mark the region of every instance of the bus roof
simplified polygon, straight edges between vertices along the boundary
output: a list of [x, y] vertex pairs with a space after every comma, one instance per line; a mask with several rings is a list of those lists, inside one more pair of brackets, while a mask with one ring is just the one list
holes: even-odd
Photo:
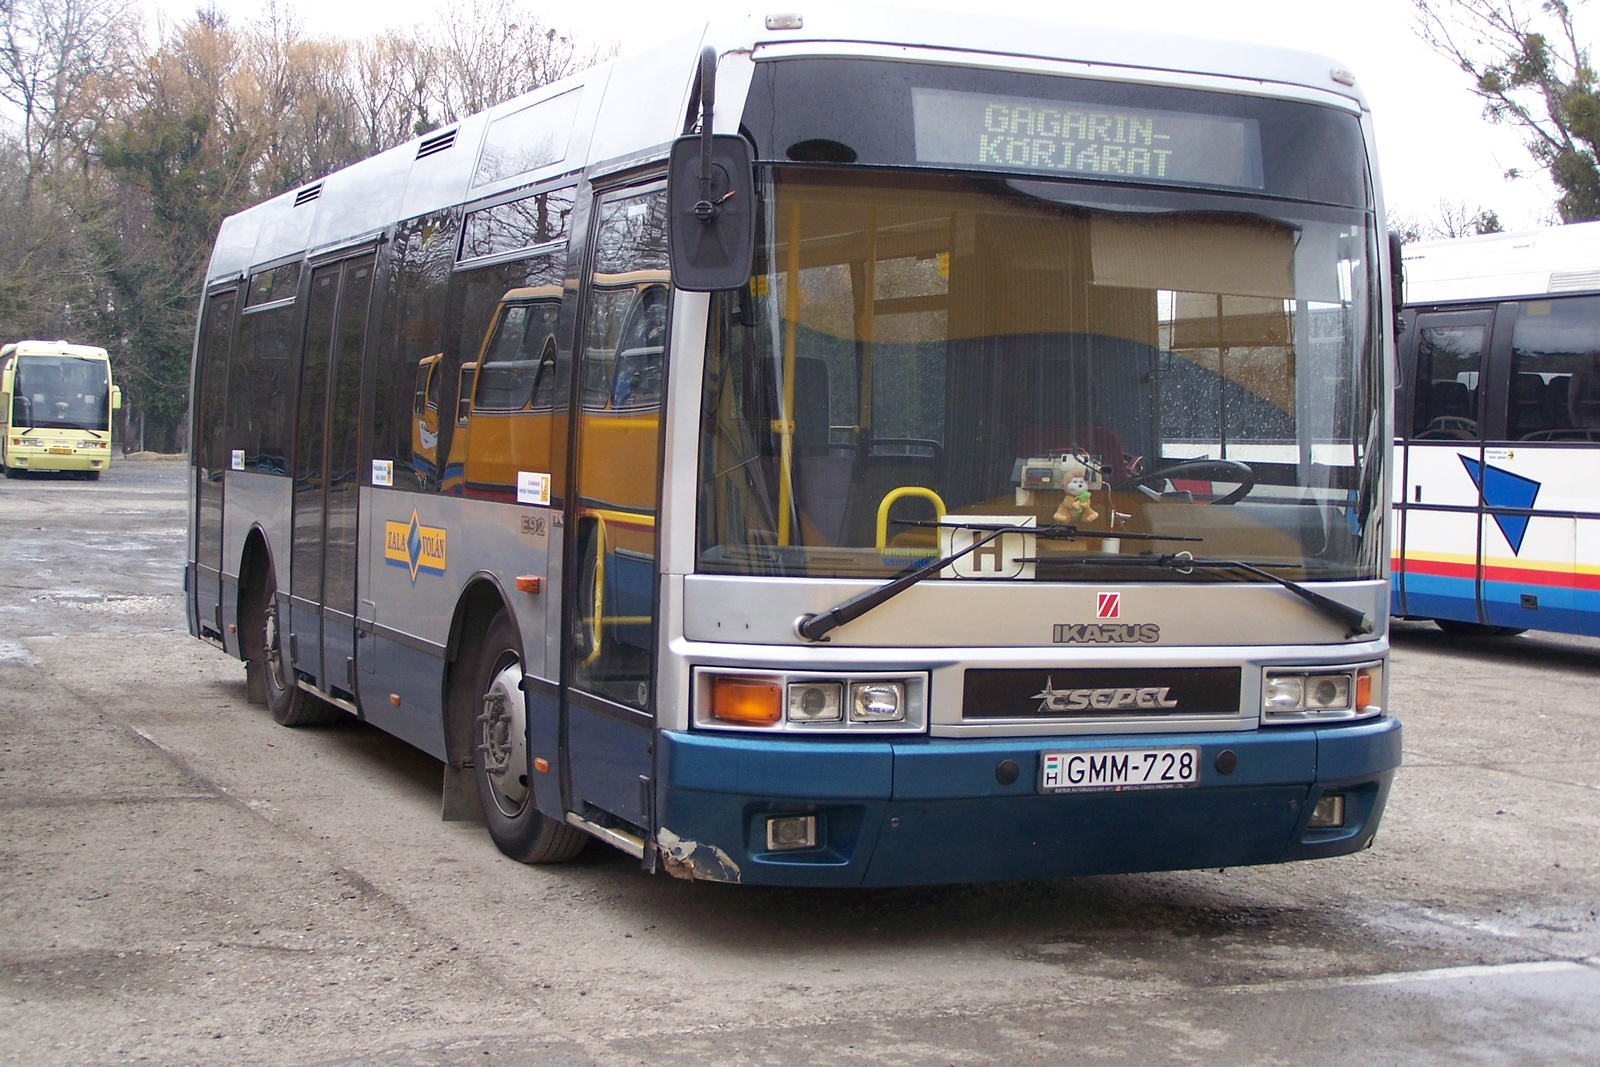
[[0, 350], [0, 358], [11, 354], [24, 355], [66, 355], [79, 358], [108, 359], [108, 352], [102, 347], [76, 344], [65, 341], [24, 340], [19, 342], [7, 344]]
[[1460, 301], [1474, 301], [1565, 292], [1600, 290], [1600, 222], [1588, 222], [1550, 228], [1408, 244], [1403, 249], [1407, 304], [1431, 304]]
[[[1364, 110], [1364, 99], [1346, 71], [1330, 59], [1294, 50], [1057, 22], [938, 11], [868, 7], [834, 8], [800, 6], [801, 29], [766, 29], [766, 11], [693, 24], [692, 32], [647, 50], [617, 58], [403, 144], [224, 219], [206, 275], [207, 284], [304, 252], [352, 242], [402, 220], [602, 164], [658, 155], [685, 129], [702, 44], [712, 44], [722, 56], [738, 52], [757, 59], [790, 55], [870, 55], [930, 62], [1016, 64], [1068, 64], [1062, 73], [1117, 79], [1145, 78], [1164, 72], [1181, 81], [1199, 76], [1246, 79], [1244, 91], [1305, 96], [1308, 89]], [[521, 119], [547, 138], [549, 161], [530, 170], [500, 173], [483, 150], [492, 125], [503, 118], [509, 135]], [[743, 96], [736, 74], [723, 71], [730, 80], [718, 99]], [[718, 113], [718, 131], [735, 132], [739, 115]]]

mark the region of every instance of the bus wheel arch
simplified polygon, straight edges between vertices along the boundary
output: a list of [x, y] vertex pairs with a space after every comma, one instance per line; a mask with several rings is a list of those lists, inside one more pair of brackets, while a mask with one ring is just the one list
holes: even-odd
[[493, 578], [482, 576], [470, 582], [458, 605], [447, 650], [445, 732], [448, 762], [445, 784], [446, 816], [450, 817], [452, 786], [476, 799], [478, 812], [496, 846], [508, 857], [527, 863], [561, 862], [575, 858], [589, 839], [582, 831], [544, 815], [534, 801], [531, 766], [526, 744], [526, 696], [521, 687], [524, 642], [505, 596]]

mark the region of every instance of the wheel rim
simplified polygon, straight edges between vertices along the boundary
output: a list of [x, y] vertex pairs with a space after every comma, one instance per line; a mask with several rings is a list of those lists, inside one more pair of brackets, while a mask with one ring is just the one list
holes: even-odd
[[482, 700], [481, 712], [478, 718], [479, 732], [478, 757], [496, 806], [503, 815], [511, 819], [521, 814], [528, 802], [525, 709], [521, 685], [523, 676], [519, 662], [514, 654], [507, 652], [500, 659]]
[[280, 692], [288, 687], [285, 683], [277, 613], [275, 606], [266, 613], [264, 640], [267, 664], [267, 675], [270, 684]]

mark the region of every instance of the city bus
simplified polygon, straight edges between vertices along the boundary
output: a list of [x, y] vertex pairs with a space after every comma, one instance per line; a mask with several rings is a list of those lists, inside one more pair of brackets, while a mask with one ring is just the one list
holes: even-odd
[[1433, 620], [1450, 635], [1501, 636], [1536, 630], [1600, 636], [1600, 223], [1583, 223], [1549, 229], [1410, 244], [1405, 247], [1406, 295], [1396, 397], [1396, 475], [1391, 610], [1395, 615]]
[[569, 860], [594, 838], [679, 878], [789, 886], [911, 885], [1262, 864], [1343, 855], [1371, 845], [1400, 761], [1400, 725], [1388, 704], [1388, 534], [1394, 291], [1368, 108], [1346, 69], [1306, 53], [996, 17], [858, 9], [726, 18], [501, 104], [225, 219], [204, 280], [193, 368], [192, 516], [186, 586], [191, 633], [244, 661], [247, 693], [289, 727], [353, 715], [441, 760], [443, 817], [483, 822], [496, 848], [525, 863]]
[[0, 460], [7, 478], [21, 477], [31, 471], [72, 472], [96, 481], [111, 464], [111, 413], [121, 408], [121, 390], [113, 384], [108, 353], [102, 348], [59, 341], [27, 340], [0, 346], [0, 412], [4, 413], [3, 433], [0, 437]]

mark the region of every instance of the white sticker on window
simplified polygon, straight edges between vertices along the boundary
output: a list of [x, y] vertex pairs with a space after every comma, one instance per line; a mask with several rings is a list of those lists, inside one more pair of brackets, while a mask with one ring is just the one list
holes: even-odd
[[393, 461], [373, 459], [372, 463], [371, 484], [376, 487], [393, 487]]
[[549, 506], [551, 477], [548, 473], [540, 473], [519, 471], [517, 485], [517, 503], [522, 504]]
[[245, 470], [245, 454], [243, 450], [236, 449], [231, 451], [231, 468], [234, 470]]

